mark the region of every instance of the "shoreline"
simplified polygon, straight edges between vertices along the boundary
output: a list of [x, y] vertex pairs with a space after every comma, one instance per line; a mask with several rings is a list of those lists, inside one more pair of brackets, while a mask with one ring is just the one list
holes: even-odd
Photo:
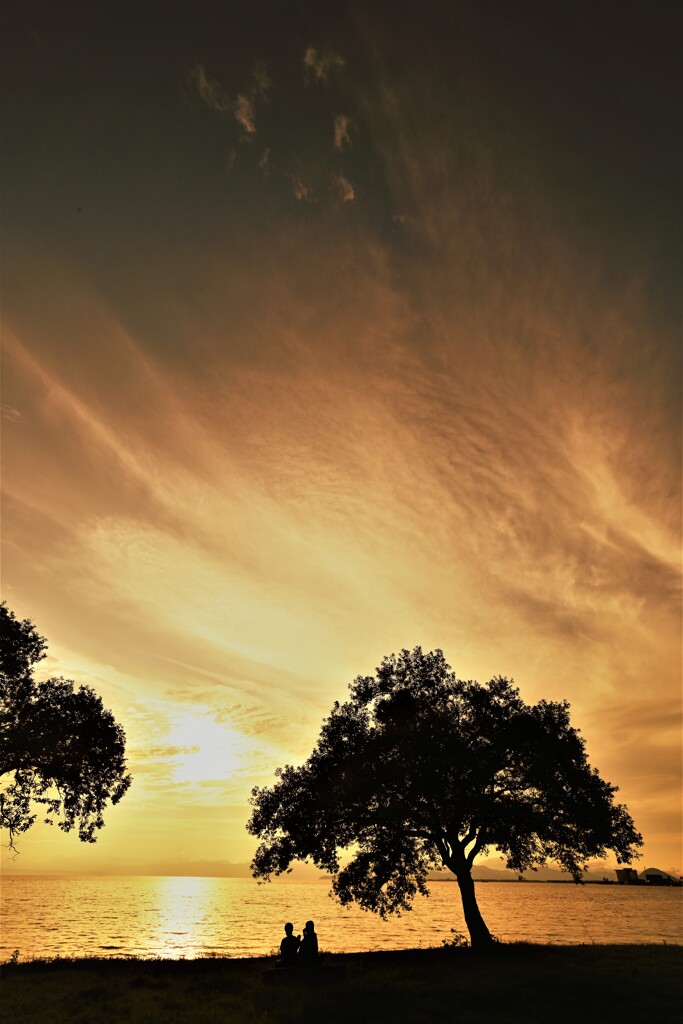
[[[409, 948], [329, 951], [323, 948], [320, 952], [321, 961], [325, 963], [343, 960], [370, 960], [381, 958], [425, 960], [450, 956], [486, 957], [511, 955], [526, 952], [533, 954], [543, 951], [547, 953], [584, 950], [624, 952], [633, 951], [679, 950], [683, 953], [683, 941], [675, 942], [663, 939], [658, 942], [610, 942], [588, 941], [560, 943], [536, 942], [527, 940], [495, 941], [488, 950], [472, 950], [468, 942], [461, 945], [447, 945], [445, 939], [442, 946], [425, 946]], [[55, 969], [93, 965], [103, 967], [110, 964], [177, 965], [204, 963], [218, 963], [240, 965], [260, 964], [272, 968], [280, 958], [275, 954], [234, 955], [209, 952], [201, 955], [172, 957], [160, 955], [145, 956], [125, 953], [105, 955], [87, 954], [80, 956], [29, 956], [0, 960], [0, 976], [6, 971], [31, 966], [41, 966]]]
[[188, 1024], [195, 1021], [229, 1021], [244, 1024], [304, 1024], [316, 1019], [335, 1024], [351, 1020], [399, 1023], [425, 1021], [483, 1024], [497, 1019], [509, 1024], [532, 1024], [619, 1019], [638, 1024], [675, 1019], [683, 991], [683, 945], [573, 945], [501, 943], [482, 953], [460, 947], [321, 954], [322, 969], [275, 970], [276, 957], [157, 959], [83, 957], [28, 961], [1, 965], [3, 1004], [8, 1019], [29, 1020], [34, 1024], [109, 1024], [120, 1019], [148, 1024]]

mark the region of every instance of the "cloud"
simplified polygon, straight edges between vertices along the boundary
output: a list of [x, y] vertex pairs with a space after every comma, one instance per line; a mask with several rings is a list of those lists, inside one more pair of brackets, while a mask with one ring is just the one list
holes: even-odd
[[270, 154], [270, 147], [265, 147], [263, 150], [259, 159], [259, 167], [267, 178], [270, 170], [269, 162]]
[[0, 409], [2, 418], [14, 423], [20, 423], [25, 421], [23, 414], [17, 409], [7, 404], [1, 404]]
[[190, 74], [190, 80], [194, 83], [201, 98], [210, 109], [220, 114], [232, 113], [242, 128], [247, 139], [256, 133], [255, 114], [255, 103], [257, 99], [265, 99], [271, 83], [265, 64], [261, 62], [256, 62], [252, 86], [248, 93], [240, 93], [233, 102], [228, 93], [217, 80], [210, 79], [202, 65], [197, 65]]
[[238, 95], [233, 108], [236, 120], [242, 127], [247, 138], [256, 134], [255, 107], [257, 100], [266, 100], [267, 89], [272, 85], [264, 63], [257, 60], [253, 77], [253, 84], [248, 95], [242, 94]]
[[345, 63], [342, 57], [334, 52], [320, 53], [313, 47], [309, 47], [306, 51], [303, 58], [304, 72], [304, 78], [306, 82], [323, 83], [327, 81], [331, 72], [343, 68]]
[[208, 78], [203, 65], [199, 65], [190, 73], [190, 78], [195, 84], [201, 98], [209, 109], [221, 114], [228, 113], [232, 108], [232, 104], [228, 95], [219, 82]]
[[255, 65], [254, 74], [254, 86], [252, 90], [252, 96], [259, 96], [265, 99], [268, 90], [272, 83], [267, 71], [265, 63], [261, 61], [257, 61]]
[[335, 118], [334, 125], [334, 149], [341, 152], [345, 144], [350, 148], [352, 144], [349, 132], [349, 128], [351, 123], [351, 119], [348, 115], [342, 114]]
[[176, 745], [168, 744], [166, 745], [156, 745], [136, 751], [136, 757], [141, 760], [151, 759], [156, 760], [165, 761], [181, 755], [196, 753], [199, 749], [199, 745]]
[[345, 203], [352, 202], [355, 198], [355, 191], [352, 184], [342, 173], [332, 175], [332, 180], [341, 200]]
[[256, 132], [253, 100], [244, 95], [239, 94], [234, 104], [233, 109], [235, 118], [243, 129], [247, 137], [254, 135]]
[[300, 201], [313, 201], [313, 190], [311, 186], [303, 181], [300, 177], [295, 176], [291, 179], [292, 181], [293, 193], [296, 199]]
[[[612, 261], [600, 257], [601, 224], [593, 224], [588, 244], [566, 226], [567, 208], [542, 206], [544, 175], [528, 165], [536, 151], [520, 138], [521, 171], [463, 89], [460, 104], [427, 75], [425, 89], [399, 72], [358, 98], [358, 108], [335, 102], [321, 116], [319, 144], [333, 164], [298, 163], [283, 185], [300, 202], [331, 201], [259, 222], [236, 175], [229, 194], [206, 194], [218, 212], [231, 202], [230, 232], [204, 233], [204, 219], [179, 221], [189, 245], [150, 246], [141, 232], [124, 278], [103, 252], [69, 280], [60, 260], [45, 267], [31, 249], [22, 267], [27, 295], [20, 333], [26, 349], [6, 348], [10, 407], [23, 410], [36, 432], [18, 429], [2, 475], [8, 494], [4, 530], [31, 559], [9, 554], [5, 576], [47, 636], [99, 655], [105, 676], [127, 671], [129, 694], [159, 692], [224, 710], [226, 724], [283, 750], [248, 755], [253, 772], [308, 754], [322, 716], [357, 672], [371, 671], [385, 653], [413, 643], [442, 647], [460, 676], [514, 675], [527, 700], [569, 698], [590, 743], [591, 760], [638, 805], [638, 824], [660, 789], [671, 805], [677, 740], [668, 701], [680, 692], [680, 605], [673, 588], [680, 566], [679, 462], [669, 455], [681, 420], [671, 400], [678, 362], [666, 355], [652, 301], [625, 251]], [[362, 170], [329, 176], [343, 161], [353, 128], [333, 116], [342, 108], [352, 112], [373, 146], [383, 225], [365, 207], [336, 209], [360, 190]], [[275, 160], [260, 141], [263, 78], [243, 82], [244, 116], [259, 132], [254, 161], [259, 178]], [[194, 78], [201, 101], [224, 115], [233, 134], [234, 101], [200, 69]], [[304, 64], [309, 83], [323, 82], [335, 66], [313, 49]], [[136, 726], [135, 748], [172, 742]], [[99, 266], [102, 302], [92, 304], [86, 282]], [[454, 116], [448, 131], [430, 103], [432, 92]], [[387, 231], [393, 210], [402, 230]]]

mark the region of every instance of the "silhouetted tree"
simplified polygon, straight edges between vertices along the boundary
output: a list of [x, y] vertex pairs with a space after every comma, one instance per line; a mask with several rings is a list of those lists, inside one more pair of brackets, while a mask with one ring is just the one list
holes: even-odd
[[33, 678], [33, 666], [45, 657], [46, 640], [38, 634], [30, 620], [18, 620], [4, 602], [0, 607], [0, 778], [0, 826], [9, 830], [9, 847], [14, 849], [16, 836], [27, 831], [38, 816], [32, 812], [32, 802], [43, 805], [47, 823], [52, 824], [52, 816], [61, 814], [60, 828], [67, 833], [77, 824], [80, 840], [95, 842], [95, 831], [104, 825], [103, 811], [109, 799], [115, 805], [128, 789], [132, 778], [126, 771], [124, 731], [91, 688], [83, 685], [76, 689], [71, 681], [57, 678], [38, 683]]
[[[643, 841], [625, 807], [614, 803], [615, 789], [587, 763], [584, 741], [569, 723], [569, 703], [543, 701], [528, 707], [510, 681], [499, 676], [485, 684], [457, 679], [439, 650], [426, 654], [419, 648], [386, 658], [374, 676], [358, 677], [350, 688], [350, 700], [333, 706], [310, 758], [301, 766], [276, 769], [277, 783], [271, 788], [253, 788], [248, 832], [262, 839], [251, 867], [255, 877], [266, 879], [289, 869], [291, 861], [311, 858], [318, 868], [334, 872], [333, 892], [342, 904], [353, 902], [382, 916], [409, 908], [416, 893], [426, 893], [427, 871], [444, 865], [455, 874], [473, 947], [493, 941], [478, 908], [471, 871], [475, 857], [495, 845], [507, 859], [507, 866], [519, 872], [552, 858], [579, 880], [589, 857], [603, 857], [609, 847], [620, 862], [630, 862]], [[352, 852], [349, 861], [340, 867], [341, 850]]]

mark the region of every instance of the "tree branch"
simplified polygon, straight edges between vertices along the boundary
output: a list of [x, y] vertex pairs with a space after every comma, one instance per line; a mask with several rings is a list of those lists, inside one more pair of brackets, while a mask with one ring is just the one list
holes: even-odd
[[469, 867], [471, 868], [475, 858], [485, 844], [480, 835], [477, 838], [472, 848], [466, 856], [466, 861]]

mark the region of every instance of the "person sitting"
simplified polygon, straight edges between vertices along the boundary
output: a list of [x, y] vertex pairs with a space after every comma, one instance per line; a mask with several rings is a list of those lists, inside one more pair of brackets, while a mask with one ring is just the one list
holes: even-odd
[[293, 935], [293, 924], [289, 922], [284, 925], [285, 937], [281, 940], [280, 947], [280, 953], [281, 961], [283, 966], [296, 966], [297, 962], [297, 954], [301, 941], [301, 937]]
[[304, 927], [303, 937], [299, 946], [297, 957], [298, 963], [302, 966], [315, 966], [318, 962], [318, 942], [317, 935], [314, 928], [314, 922], [309, 920]]

